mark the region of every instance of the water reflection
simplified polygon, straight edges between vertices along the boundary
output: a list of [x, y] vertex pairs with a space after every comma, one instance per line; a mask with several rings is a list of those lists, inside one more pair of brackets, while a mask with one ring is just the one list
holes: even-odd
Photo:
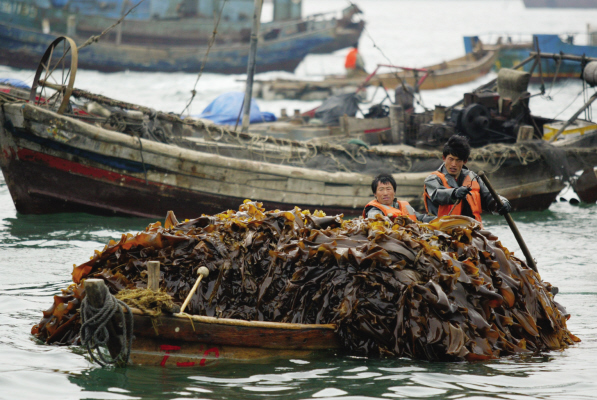
[[[221, 363], [215, 366], [200, 369], [188, 368], [131, 367], [124, 369], [113, 368], [105, 369], [96, 368], [69, 377], [70, 381], [79, 386], [86, 392], [113, 392], [115, 387], [130, 396], [144, 398], [202, 398], [209, 399], [232, 398], [252, 399], [273, 398], [303, 399], [308, 398], [360, 399], [409, 398], [456, 398], [462, 396], [484, 398], [511, 398], [516, 395], [522, 398], [544, 395], [548, 398], [553, 394], [561, 393], [570, 385], [577, 384], [578, 379], [571, 377], [555, 377], [549, 386], [543, 378], [533, 378], [539, 371], [558, 358], [551, 355], [518, 357], [482, 363], [455, 363], [423, 362], [404, 359], [365, 359], [333, 354], [325, 357], [305, 360], [281, 360], [271, 364], [235, 363]], [[554, 367], [543, 373], [557, 373]]]

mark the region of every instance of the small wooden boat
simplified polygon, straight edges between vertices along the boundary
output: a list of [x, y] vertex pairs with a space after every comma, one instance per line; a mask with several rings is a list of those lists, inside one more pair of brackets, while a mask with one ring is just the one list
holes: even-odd
[[164, 315], [153, 317], [146, 315], [140, 310], [133, 308], [134, 338], [131, 353], [131, 363], [143, 365], [186, 367], [211, 365], [220, 360], [257, 362], [263, 360], [278, 358], [306, 357], [327, 350], [334, 350], [340, 347], [335, 331], [335, 326], [328, 324], [302, 324], [249, 321], [182, 314]]
[[[498, 54], [498, 47], [485, 45], [482, 49], [478, 48], [458, 58], [422, 68], [409, 68], [390, 65], [379, 65], [369, 76], [365, 73], [356, 77], [349, 77], [342, 75], [330, 75], [319, 81], [279, 79], [267, 81], [255, 81], [254, 86], [255, 96], [270, 100], [283, 98], [305, 100], [311, 100], [324, 99], [332, 95], [353, 92], [359, 87], [368, 86], [381, 86], [393, 89], [400, 84], [404, 83], [422, 90], [431, 90], [444, 88], [473, 81], [487, 74], [492, 69]], [[387, 68], [392, 72], [380, 72]], [[467, 37], [464, 41], [472, 39]]]

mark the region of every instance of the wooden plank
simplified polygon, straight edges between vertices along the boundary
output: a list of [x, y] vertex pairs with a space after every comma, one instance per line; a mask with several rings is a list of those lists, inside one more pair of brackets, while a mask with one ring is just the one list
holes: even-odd
[[153, 320], [148, 316], [134, 314], [135, 336], [144, 337], [158, 337], [162, 339], [180, 340], [189, 343], [207, 343], [215, 345], [240, 346], [251, 348], [278, 349], [298, 349], [317, 350], [337, 348], [339, 345], [334, 328], [329, 325], [310, 325], [270, 323], [224, 319], [220, 322], [216, 317], [212, 319], [216, 321], [201, 320], [194, 316], [190, 318], [185, 317], [180, 314], [173, 316], [162, 315]]

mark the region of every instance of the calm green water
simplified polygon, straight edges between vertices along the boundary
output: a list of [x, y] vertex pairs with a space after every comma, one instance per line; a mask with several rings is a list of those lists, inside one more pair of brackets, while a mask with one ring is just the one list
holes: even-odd
[[[546, 212], [513, 214], [520, 230], [537, 261], [542, 278], [561, 288], [556, 299], [570, 311], [569, 327], [583, 342], [571, 348], [535, 357], [517, 357], [482, 363], [433, 363], [400, 359], [381, 360], [348, 357], [329, 353], [314, 359], [283, 359], [267, 364], [227, 364], [223, 362], [210, 367], [169, 369], [156, 367], [101, 368], [91, 363], [82, 349], [48, 346], [37, 342], [30, 334], [30, 329], [52, 303], [52, 296], [68, 285], [73, 264], [83, 262], [110, 239], [119, 237], [121, 233], [141, 231], [151, 220], [97, 217], [85, 214], [62, 214], [43, 216], [27, 216], [16, 213], [4, 180], [0, 178], [0, 383], [0, 399], [183, 399], [187, 398], [220, 399], [308, 398], [361, 399], [401, 398], [406, 399], [595, 399], [597, 368], [594, 361], [597, 356], [597, 271], [595, 263], [597, 206], [574, 206], [566, 202], [556, 203]], [[496, 217], [487, 217], [485, 226], [500, 237], [509, 249], [520, 252], [505, 222]]]

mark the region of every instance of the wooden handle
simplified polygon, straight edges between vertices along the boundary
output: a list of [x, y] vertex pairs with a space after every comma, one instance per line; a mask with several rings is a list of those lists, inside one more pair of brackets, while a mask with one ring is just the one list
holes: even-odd
[[[506, 213], [504, 216], [520, 247], [526, 259], [528, 265], [536, 272], [538, 272], [538, 270], [534, 260], [531, 255], [517, 227], [510, 214]], [[503, 206], [501, 199], [490, 183], [489, 178], [485, 175], [483, 171], [479, 171], [478, 175], [484, 182], [499, 207], [498, 209]]]
[[203, 277], [207, 277], [209, 274], [209, 270], [205, 267], [203, 266], [198, 269], [198, 272], [199, 276], [193, 287], [187, 296], [181, 307], [180, 311], [181, 315], [184, 311], [184, 310], [190, 301], [192, 297], [196, 291]]

